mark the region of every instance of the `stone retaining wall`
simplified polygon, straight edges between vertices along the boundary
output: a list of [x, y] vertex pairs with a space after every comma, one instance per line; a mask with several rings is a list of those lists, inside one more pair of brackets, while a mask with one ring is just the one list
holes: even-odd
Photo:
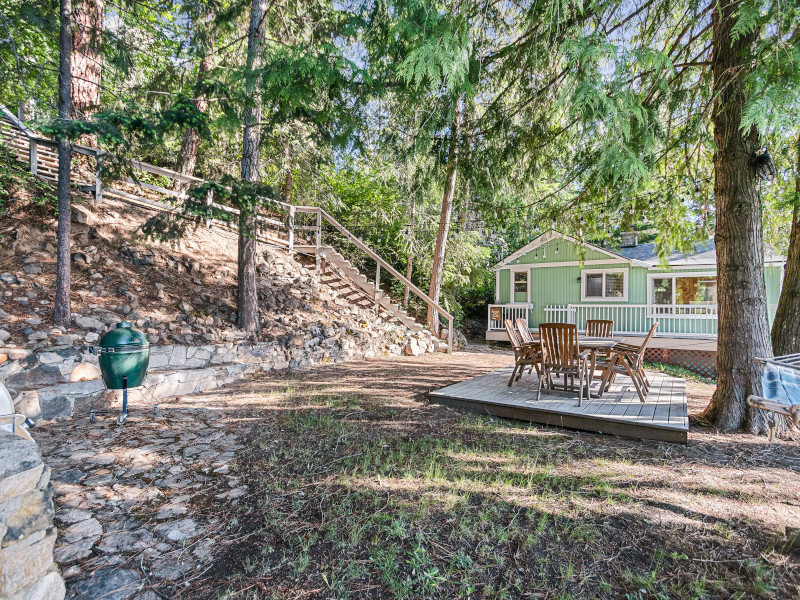
[[50, 483], [50, 469], [45, 466], [35, 444], [0, 429], [0, 598], [10, 600], [62, 600], [65, 595], [65, 585], [53, 558], [53, 550], [56, 537], [56, 529], [53, 525], [54, 508]]
[[[332, 328], [321, 328], [318, 335], [295, 336], [272, 342], [233, 342], [195, 346], [166, 345], [151, 347], [149, 370], [144, 386], [153, 398], [160, 399], [202, 392], [233, 383], [255, 372], [291, 368], [302, 368], [320, 363], [345, 361], [349, 359], [406, 353], [414, 355], [434, 351], [434, 342], [427, 332], [411, 333], [404, 328], [397, 328], [382, 335], [368, 332], [342, 331]], [[11, 391], [16, 411], [34, 419], [55, 420], [69, 418], [76, 413], [86, 412], [90, 406], [101, 400], [105, 392], [104, 383], [99, 378], [98, 358], [82, 348], [70, 347], [55, 348], [37, 352], [18, 348], [0, 348], [0, 352], [9, 358], [0, 365], [0, 379]]]

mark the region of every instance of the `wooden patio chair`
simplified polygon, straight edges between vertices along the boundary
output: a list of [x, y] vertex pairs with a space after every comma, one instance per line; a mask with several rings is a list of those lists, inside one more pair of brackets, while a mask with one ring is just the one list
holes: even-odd
[[614, 320], [586, 320], [586, 336], [591, 337], [613, 337], [613, 332]]
[[[553, 375], [561, 375], [564, 379], [563, 389], [574, 389], [574, 378], [577, 377], [579, 382], [579, 397], [578, 406], [581, 405], [585, 388], [587, 400], [591, 400], [588, 380], [589, 358], [590, 354], [589, 350], [580, 351], [577, 335], [577, 326], [573, 324], [544, 323], [539, 326], [540, 337], [542, 348], [542, 373], [539, 379], [537, 402], [540, 398], [543, 382], [546, 380], [549, 387], [556, 388], [552, 380]], [[571, 385], [566, 384], [569, 377]]]
[[[586, 319], [585, 335], [588, 337], [613, 337], [614, 320], [600, 320]], [[610, 359], [610, 349], [598, 349], [595, 353], [601, 367], [605, 367]]]
[[534, 342], [530, 343], [523, 342], [515, 328], [514, 322], [510, 319], [506, 319], [504, 325], [510, 342], [514, 350], [515, 358], [515, 365], [508, 383], [508, 387], [512, 385], [513, 381], [520, 379], [526, 366], [536, 370], [538, 377], [540, 374], [540, 364], [542, 355], [538, 344]]
[[541, 356], [541, 346], [539, 341], [534, 339], [527, 322], [526, 318], [516, 318], [515, 323], [519, 339], [523, 345], [534, 345], [536, 348], [536, 353], [538, 360], [538, 362], [530, 367], [529, 372], [532, 372], [535, 367], [538, 376], [540, 372]]
[[650, 383], [643, 367], [643, 360], [645, 352], [660, 322], [655, 322], [641, 345], [637, 346], [623, 343], [617, 344], [611, 351], [609, 362], [604, 372], [599, 391], [600, 396], [607, 391], [617, 374], [627, 375], [631, 378], [640, 400], [643, 404], [649, 392]]
[[530, 331], [527, 320], [523, 318], [516, 318], [515, 323], [518, 333], [522, 343], [527, 344], [539, 344], [533, 337]]

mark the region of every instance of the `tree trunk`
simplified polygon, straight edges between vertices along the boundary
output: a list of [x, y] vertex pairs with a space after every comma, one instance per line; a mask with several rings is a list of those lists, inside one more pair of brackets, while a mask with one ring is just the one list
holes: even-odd
[[[409, 234], [409, 249], [407, 261], [406, 277], [410, 282], [413, 268], [413, 231], [415, 223], [415, 202], [412, 198], [410, 209]], [[403, 302], [403, 306], [408, 306], [410, 289], [408, 286], [405, 286]]]
[[747, 395], [761, 393], [761, 370], [754, 357], [771, 356], [764, 273], [762, 215], [757, 178], [752, 160], [758, 148], [758, 134], [754, 127], [744, 132], [740, 128], [745, 96], [745, 82], [750, 70], [750, 51], [759, 33], [755, 30], [732, 41], [731, 33], [741, 0], [720, 0], [715, 6], [713, 14], [713, 69], [715, 101], [712, 114], [716, 152], [714, 159], [715, 173], [714, 193], [717, 213], [715, 238], [717, 258], [719, 323], [718, 334], [718, 387], [704, 415], [722, 430], [746, 429], [752, 433], [761, 433], [767, 429], [763, 412], [746, 407]]
[[[462, 109], [460, 100], [456, 100], [455, 113], [451, 129], [451, 138], [447, 169], [447, 177], [443, 195], [439, 227], [436, 240], [429, 292], [429, 296], [435, 303], [439, 303], [440, 294], [444, 268], [447, 241], [451, 218], [456, 181], [458, 164], [460, 136], [462, 121]], [[429, 326], [434, 333], [438, 335], [439, 331], [439, 317], [437, 312], [429, 305], [427, 317]]]
[[101, 53], [104, 11], [104, 0], [80, 0], [76, 3], [73, 18], [75, 30], [75, 35], [71, 45], [72, 51], [72, 105], [74, 112], [74, 118], [82, 120], [95, 112], [100, 103], [100, 91], [102, 71], [102, 57]]
[[776, 356], [789, 354], [800, 353], [800, 204], [800, 137], [797, 141], [797, 170], [795, 176], [795, 191], [793, 216], [787, 260], [784, 269], [784, 281], [772, 329], [772, 341], [773, 351]]
[[290, 140], [284, 145], [284, 159], [286, 171], [282, 194], [284, 203], [290, 203], [291, 199], [292, 186], [293, 182], [293, 172], [292, 168], [293, 150]]
[[[188, 128], [185, 132], [182, 141], [178, 164], [178, 170], [182, 175], [193, 176], [200, 142], [200, 134], [195, 128]], [[209, 51], [201, 61], [198, 68], [197, 83], [201, 85], [206, 73], [211, 69], [211, 61], [210, 56], [213, 52], [214, 44], [214, 39], [212, 35], [211, 39]], [[193, 100], [193, 103], [199, 112], [205, 112], [207, 108], [207, 100], [204, 96], [200, 95]], [[189, 186], [186, 182], [176, 181], [173, 190], [179, 192], [184, 192]]]
[[[265, 34], [265, 24], [267, 0], [252, 0], [248, 41], [246, 94], [250, 105], [245, 112], [241, 176], [243, 180], [255, 183], [259, 181], [259, 158], [260, 150], [262, 101], [255, 72], [261, 68]], [[257, 230], [257, 220], [255, 215], [244, 206], [240, 206], [238, 245], [238, 326], [246, 331], [256, 332], [259, 327], [258, 298], [256, 277], [257, 255], [257, 243], [255, 237]]]
[[[56, 280], [56, 288], [53, 317], [54, 325], [66, 328], [70, 328], [71, 316], [70, 294], [71, 290], [71, 250], [70, 246], [71, 228], [71, 199], [70, 192], [71, 146], [69, 139], [62, 135], [58, 136], [58, 180], [57, 184], [58, 212]], [[65, 122], [70, 119], [71, 97], [71, 64], [72, 42], [71, 15], [71, 0], [60, 0], [59, 63], [59, 74], [58, 79], [59, 91], [58, 104], [60, 121]]]

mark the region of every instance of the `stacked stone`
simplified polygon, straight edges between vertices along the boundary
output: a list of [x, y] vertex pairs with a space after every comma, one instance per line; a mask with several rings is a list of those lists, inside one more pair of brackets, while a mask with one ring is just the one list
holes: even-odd
[[35, 444], [0, 429], [0, 598], [11, 600], [62, 600], [65, 595], [65, 585], [52, 556], [56, 537], [56, 529], [53, 525], [54, 508], [50, 483], [50, 469], [44, 465]]
[[[301, 369], [317, 364], [336, 363], [357, 358], [368, 358], [405, 353], [414, 355], [434, 351], [434, 339], [426, 332], [411, 332], [405, 328], [385, 324], [381, 327], [365, 328], [357, 332], [347, 327], [330, 325], [314, 326], [304, 333], [287, 328], [271, 342], [240, 341], [196, 346], [170, 345], [151, 347], [149, 373], [144, 383], [148, 398], [162, 399], [208, 391], [237, 382], [254, 373], [286, 369]], [[0, 379], [10, 390], [15, 403], [15, 410], [33, 419], [56, 420], [72, 417], [76, 413], [85, 413], [93, 406], [104, 408], [105, 386], [100, 377], [97, 357], [80, 348], [65, 347], [36, 352], [26, 349], [0, 349], [12, 358], [0, 365]]]

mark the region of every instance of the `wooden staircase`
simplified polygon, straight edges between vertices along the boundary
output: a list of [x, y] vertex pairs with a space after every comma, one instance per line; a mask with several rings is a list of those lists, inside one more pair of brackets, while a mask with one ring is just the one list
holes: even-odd
[[344, 276], [366, 295], [368, 301], [372, 301], [376, 309], [397, 320], [414, 332], [425, 331], [425, 327], [418, 323], [400, 305], [396, 303], [363, 274], [348, 260], [331, 246], [321, 246], [318, 251], [311, 245], [306, 251], [319, 257], [321, 261], [322, 272], [326, 273], [331, 269]]
[[[396, 279], [434, 311], [438, 326], [443, 318], [446, 322], [447, 342], [433, 338], [439, 349], [453, 350], [454, 317], [323, 209], [315, 206], [297, 206], [274, 200], [264, 201], [270, 208], [267, 213], [255, 215], [262, 229], [256, 236], [256, 240], [293, 252], [304, 253], [315, 257], [317, 268], [336, 274], [340, 281], [346, 281], [353, 289], [341, 295], [360, 308], [374, 307], [377, 313], [395, 319], [414, 332], [427, 331], [426, 327], [419, 323], [380, 289], [381, 272]], [[73, 182], [80, 183], [83, 189], [94, 192], [96, 202], [100, 204], [104, 195], [133, 204], [181, 215], [180, 203], [184, 196], [183, 192], [129, 178], [117, 179], [109, 182], [125, 189], [106, 188], [100, 176], [104, 153], [100, 149], [73, 145], [73, 151], [95, 158], [94, 181], [81, 181], [76, 173], [72, 174]], [[0, 104], [0, 141], [8, 145], [18, 159], [27, 163], [31, 172], [40, 177], [52, 179], [57, 176], [51, 154], [57, 144], [52, 140], [39, 137], [4, 107]], [[331, 245], [322, 243], [324, 226], [327, 233], [340, 236], [377, 264], [375, 280], [371, 281]], [[184, 182], [187, 186], [205, 183], [203, 179], [184, 175], [168, 169], [137, 161], [129, 161], [133, 169], [169, 179], [171, 187], [175, 182]], [[206, 199], [208, 205], [232, 215], [239, 215], [235, 208], [218, 204], [210, 193]], [[236, 224], [216, 219], [206, 219], [206, 226], [235, 230]], [[304, 216], [313, 218], [313, 225], [296, 225], [295, 218]], [[296, 231], [313, 238], [313, 245], [295, 239]]]

